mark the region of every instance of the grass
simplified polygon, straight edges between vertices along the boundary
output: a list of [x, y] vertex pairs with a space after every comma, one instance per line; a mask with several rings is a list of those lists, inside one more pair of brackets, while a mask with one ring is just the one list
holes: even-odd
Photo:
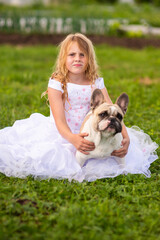
[[[59, 181], [54, 179], [41, 181], [35, 180], [30, 176], [25, 179], [9, 178], [0, 173], [0, 239], [7, 240], [17, 240], [21, 239], [40, 240], [62, 239], [79, 240], [89, 239], [100, 240], [129, 240], [156, 240], [160, 239], [160, 207], [159, 203], [160, 199], [159, 188], [160, 184], [159, 159], [151, 165], [150, 169], [152, 173], [150, 178], [146, 178], [142, 175], [133, 175], [119, 176], [115, 178], [97, 180], [91, 183], [85, 182], [81, 183], [64, 180]], [[95, 47], [98, 60], [109, 94], [114, 101], [120, 93], [124, 91], [128, 93], [130, 98], [130, 102], [128, 111], [125, 120], [127, 126], [137, 125], [142, 128], [148, 134], [160, 145], [160, 131], [159, 127], [160, 121], [160, 70], [159, 66], [160, 62], [160, 49], [156, 49], [151, 47], [141, 50], [132, 50], [118, 47], [112, 48], [106, 45], [100, 45]], [[45, 100], [40, 98], [41, 93], [46, 89], [49, 76], [50, 76], [57, 52], [56, 47], [47, 45], [30, 47], [0, 45], [0, 49], [1, 53], [0, 58], [1, 72], [0, 79], [0, 128], [7, 126], [12, 125], [15, 120], [29, 117], [32, 112], [39, 112], [45, 115], [49, 115], [49, 110], [45, 103]]]

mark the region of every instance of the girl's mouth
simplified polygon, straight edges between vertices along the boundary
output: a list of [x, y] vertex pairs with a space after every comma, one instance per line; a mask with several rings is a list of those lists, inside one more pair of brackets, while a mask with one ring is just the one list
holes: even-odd
[[81, 64], [75, 64], [72, 66], [77, 67], [81, 67], [83, 65]]

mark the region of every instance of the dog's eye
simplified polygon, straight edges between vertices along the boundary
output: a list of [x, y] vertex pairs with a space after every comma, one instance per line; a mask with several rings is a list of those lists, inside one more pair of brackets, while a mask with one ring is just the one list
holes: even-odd
[[106, 111], [99, 114], [99, 116], [103, 118], [108, 116], [108, 112]]
[[123, 117], [122, 116], [119, 112], [117, 115], [117, 118], [121, 121]]

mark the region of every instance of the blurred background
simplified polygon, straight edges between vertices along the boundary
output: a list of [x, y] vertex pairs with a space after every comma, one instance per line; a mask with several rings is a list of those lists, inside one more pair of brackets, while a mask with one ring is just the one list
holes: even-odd
[[[20, 34], [27, 35], [31, 34], [52, 35], [52, 40], [54, 44], [53, 36], [65, 35], [72, 32], [80, 32], [89, 35], [100, 36], [97, 41], [102, 42], [106, 41], [101, 36], [108, 36], [132, 38], [141, 38], [145, 39], [152, 38], [156, 39], [156, 44], [159, 44], [160, 36], [160, 0], [82, 0], [80, 1], [66, 0], [0, 0], [0, 42], [4, 42], [9, 41], [9, 36], [8, 34]], [[59, 38], [54, 41], [59, 43]], [[11, 41], [16, 41], [12, 37]], [[5, 37], [7, 33], [7, 39]], [[38, 40], [42, 42], [42, 39]]]

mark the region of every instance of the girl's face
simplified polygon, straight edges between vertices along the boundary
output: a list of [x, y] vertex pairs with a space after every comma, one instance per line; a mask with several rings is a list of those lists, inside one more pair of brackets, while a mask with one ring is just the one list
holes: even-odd
[[77, 43], [78, 42], [73, 42], [69, 47], [66, 59], [66, 67], [68, 70], [70, 74], [78, 75], [80, 74], [84, 74], [88, 64], [88, 59], [86, 55], [79, 47]]

